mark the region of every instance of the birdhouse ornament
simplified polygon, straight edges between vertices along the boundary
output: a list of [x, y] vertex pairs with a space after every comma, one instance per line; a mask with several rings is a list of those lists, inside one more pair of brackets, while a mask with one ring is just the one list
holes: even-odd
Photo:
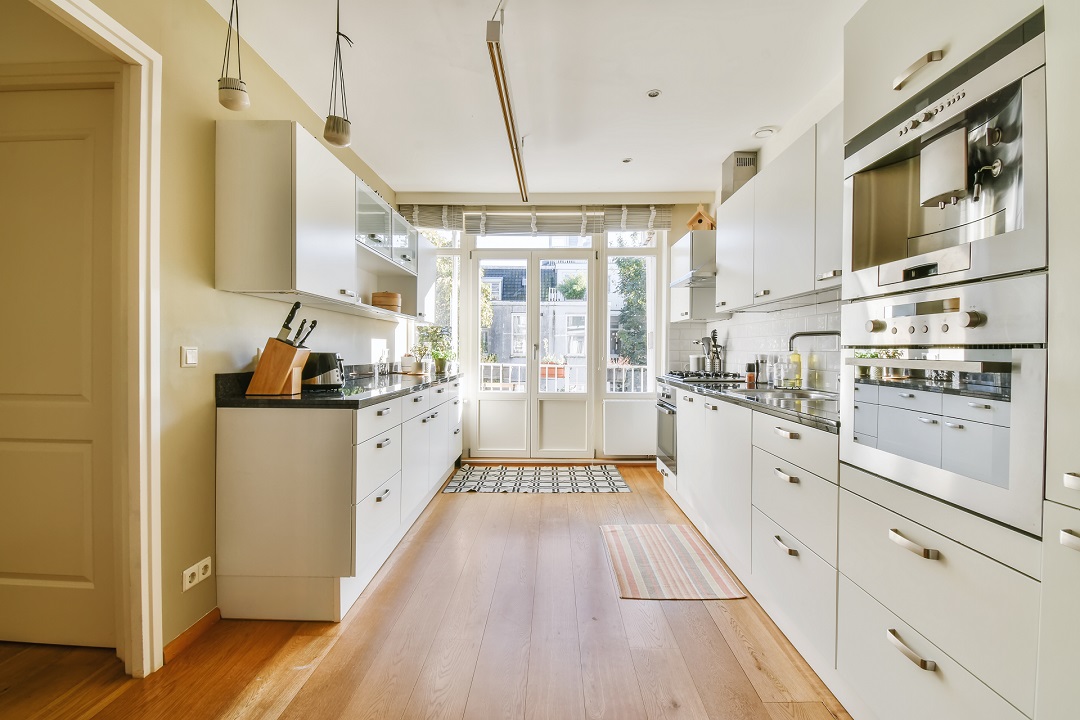
[[695, 230], [713, 230], [716, 228], [715, 219], [710, 216], [706, 213], [702, 204], [699, 204], [696, 213], [687, 223], [687, 228], [692, 231]]

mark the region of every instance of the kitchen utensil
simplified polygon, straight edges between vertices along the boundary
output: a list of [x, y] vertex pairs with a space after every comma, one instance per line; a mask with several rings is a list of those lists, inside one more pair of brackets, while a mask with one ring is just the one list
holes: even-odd
[[292, 344], [297, 345], [300, 338], [303, 335], [305, 327], [307, 323], [307, 319], [305, 317], [301, 322], [301, 323], [297, 331]]
[[304, 347], [304, 345], [317, 325], [317, 320], [312, 320], [306, 335], [301, 339], [297, 346], [298, 347]]
[[711, 355], [712, 347], [711, 337], [702, 337], [700, 341], [703, 349], [704, 356], [708, 359]]
[[338, 353], [327, 352], [311, 352], [303, 368], [302, 381], [305, 386], [311, 386], [323, 389], [334, 389], [342, 387], [344, 378], [343, 359]]
[[297, 300], [293, 305], [277, 336], [277, 339], [290, 345], [294, 344], [288, 340], [291, 330], [291, 323], [302, 304]]
[[294, 347], [291, 343], [273, 338], [269, 338], [262, 353], [246, 392], [247, 395], [282, 396], [297, 395], [301, 394], [302, 370], [310, 352], [307, 348]]

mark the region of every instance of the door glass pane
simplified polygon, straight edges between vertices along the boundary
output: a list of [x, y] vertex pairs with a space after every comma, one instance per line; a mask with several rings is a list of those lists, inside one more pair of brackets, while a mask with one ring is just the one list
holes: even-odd
[[540, 339], [539, 392], [587, 393], [587, 316], [589, 263], [587, 259], [541, 259], [538, 285], [540, 316]]
[[609, 258], [607, 272], [607, 354], [606, 389], [610, 393], [652, 392], [655, 372], [655, 350], [653, 341], [655, 328], [654, 310], [655, 306], [655, 259], [651, 257], [623, 256]]
[[656, 231], [614, 231], [607, 233], [607, 243], [609, 248], [650, 247], [654, 247], [656, 243]]
[[527, 333], [527, 260], [482, 259], [480, 263], [479, 303], [480, 313], [480, 391], [490, 391], [524, 393], [526, 389]]

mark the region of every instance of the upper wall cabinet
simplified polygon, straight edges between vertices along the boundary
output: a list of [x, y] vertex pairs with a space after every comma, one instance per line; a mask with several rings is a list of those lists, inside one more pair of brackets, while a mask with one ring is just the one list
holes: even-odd
[[[402, 315], [369, 306], [372, 291], [401, 292], [403, 314], [416, 314], [415, 251], [410, 265], [390, 258], [392, 210], [373, 193], [362, 203], [358, 179], [328, 149], [296, 123], [288, 121], [224, 121], [217, 124], [216, 211], [216, 288], [292, 302], [298, 296], [307, 304], [330, 310], [396, 321]], [[368, 241], [384, 226], [385, 250], [357, 241], [358, 234]], [[404, 234], [414, 230], [405, 223]], [[367, 212], [378, 205], [378, 213]]]
[[754, 203], [757, 178], [755, 176], [717, 208], [716, 252], [715, 311], [722, 312], [753, 305], [754, 267]]
[[845, 143], [902, 103], [918, 97], [923, 90], [981, 49], [1037, 11], [1043, 5], [1043, 0], [985, 0], [977, 4], [931, 0], [910, 0], [901, 4], [890, 0], [868, 0], [847, 24], [844, 31], [844, 139]]
[[816, 128], [810, 128], [757, 176], [754, 207], [754, 304], [769, 303], [778, 299], [814, 291], [816, 144]]
[[670, 322], [714, 320], [718, 318], [713, 306], [713, 287], [715, 274], [716, 231], [690, 231], [672, 245], [669, 253], [671, 282], [670, 293]]
[[818, 122], [816, 140], [816, 179], [815, 254], [814, 271], [815, 289], [823, 289], [840, 286], [843, 237], [843, 190], [844, 178], [843, 169], [844, 153], [842, 136], [843, 108], [841, 104]]

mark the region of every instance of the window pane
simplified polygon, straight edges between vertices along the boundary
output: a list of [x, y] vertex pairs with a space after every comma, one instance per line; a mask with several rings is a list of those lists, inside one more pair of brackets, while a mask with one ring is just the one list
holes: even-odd
[[539, 280], [540, 304], [540, 335], [541, 351], [539, 387], [540, 392], [587, 393], [588, 372], [585, 340], [588, 294], [588, 260], [567, 260], [541, 259]]
[[607, 246], [613, 248], [646, 247], [654, 247], [656, 243], [656, 231], [620, 231], [620, 232], [607, 232]]
[[425, 236], [436, 248], [456, 248], [460, 247], [460, 234], [458, 231], [437, 229], [419, 228], [419, 232]]
[[480, 261], [479, 305], [480, 309], [480, 391], [526, 392], [526, 310], [527, 298], [525, 293], [527, 265], [525, 260], [485, 260]]
[[607, 391], [612, 393], [629, 392], [649, 392], [653, 391], [654, 359], [655, 351], [652, 340], [655, 327], [654, 309], [655, 261], [653, 257], [611, 257], [608, 262], [608, 307], [607, 318], [608, 358], [606, 378]]
[[575, 248], [589, 248], [593, 245], [591, 236], [578, 237], [574, 236], [490, 235], [476, 236], [476, 248], [481, 249], [491, 248], [500, 249], [552, 249]]
[[450, 359], [457, 359], [459, 347], [460, 319], [459, 308], [461, 304], [459, 294], [461, 287], [461, 280], [460, 276], [461, 260], [460, 256], [439, 255], [436, 259], [436, 268], [434, 320], [435, 324], [448, 329], [448, 337], [452, 353]]

